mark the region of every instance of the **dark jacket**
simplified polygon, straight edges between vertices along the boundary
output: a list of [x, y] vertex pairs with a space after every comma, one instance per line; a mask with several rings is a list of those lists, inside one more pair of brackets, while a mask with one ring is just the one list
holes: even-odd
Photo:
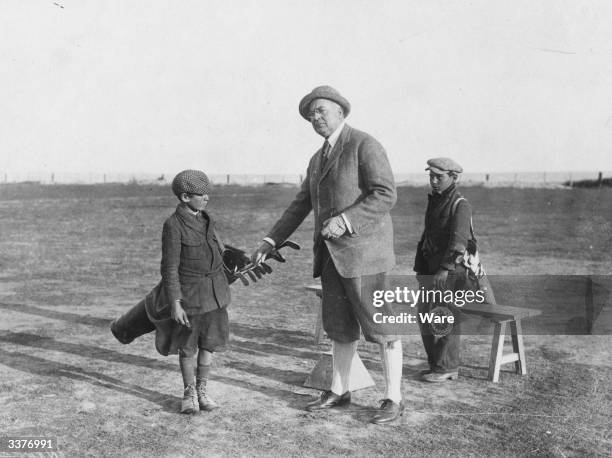
[[464, 253], [468, 245], [468, 241], [471, 237], [470, 227], [471, 223], [471, 208], [467, 200], [463, 199], [457, 205], [452, 215], [453, 202], [462, 197], [454, 183], [441, 194], [429, 193], [428, 198], [428, 204], [425, 219], [425, 228], [417, 248], [414, 267], [416, 273], [422, 275], [433, 275], [441, 268], [448, 270], [454, 270], [457, 257]]
[[[284, 213], [268, 234], [277, 244], [287, 239], [297, 228], [310, 212], [314, 210], [314, 278], [321, 275], [322, 243], [326, 244], [337, 271], [344, 277], [354, 277], [385, 272], [391, 269], [395, 262], [393, 247], [393, 228], [390, 212], [396, 201], [396, 192], [393, 174], [384, 148], [370, 135], [345, 125], [331, 151], [329, 158], [321, 170], [321, 148], [312, 156], [300, 191]], [[320, 233], [325, 219], [344, 213], [354, 230], [353, 234], [347, 233], [336, 239], [324, 241]]]
[[162, 235], [161, 285], [168, 305], [179, 298], [182, 302], [182, 306], [188, 315], [202, 314], [226, 306], [230, 303], [230, 289], [222, 266], [222, 245], [214, 229], [215, 223], [206, 212], [200, 212], [197, 217], [190, 212], [184, 204], [179, 204], [175, 212], [164, 223]]

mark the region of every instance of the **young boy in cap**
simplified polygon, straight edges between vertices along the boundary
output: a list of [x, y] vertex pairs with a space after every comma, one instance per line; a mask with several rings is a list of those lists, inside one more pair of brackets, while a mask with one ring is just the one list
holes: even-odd
[[199, 410], [211, 411], [219, 406], [208, 396], [207, 385], [214, 350], [227, 344], [229, 336], [227, 306], [230, 302], [229, 285], [223, 270], [222, 245], [215, 232], [214, 222], [205, 210], [209, 197], [209, 180], [204, 172], [196, 170], [183, 170], [172, 181], [172, 190], [179, 200], [176, 210], [164, 223], [162, 236], [161, 287], [175, 327], [171, 330], [171, 348], [178, 352], [184, 390], [180, 413], [195, 413]]
[[[441, 157], [428, 160], [427, 162], [432, 192], [428, 196], [428, 203], [425, 219], [425, 228], [417, 247], [414, 268], [421, 286], [430, 289], [445, 291], [469, 290], [478, 291], [478, 279], [463, 265], [463, 257], [468, 247], [468, 240], [475, 242], [471, 228], [471, 208], [469, 203], [459, 192], [456, 185], [459, 175], [464, 169], [453, 159]], [[424, 380], [430, 382], [441, 382], [458, 377], [461, 329], [458, 310], [453, 304], [446, 304], [454, 316], [454, 323], [450, 333], [442, 336], [435, 336], [427, 324], [420, 323], [422, 338], [428, 358], [429, 368], [421, 373]], [[419, 306], [419, 313], [427, 313], [434, 304], [421, 302]]]

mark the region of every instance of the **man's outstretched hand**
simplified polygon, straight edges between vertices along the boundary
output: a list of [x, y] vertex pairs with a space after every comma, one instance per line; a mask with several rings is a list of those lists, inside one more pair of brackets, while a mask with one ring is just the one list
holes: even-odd
[[226, 276], [230, 285], [238, 279], [247, 287], [249, 284], [249, 279], [254, 283], [261, 279], [263, 275], [272, 273], [272, 268], [264, 262], [255, 265], [245, 251], [226, 244], [223, 253], [223, 264]]
[[251, 256], [251, 262], [256, 265], [258, 265], [264, 261], [265, 261], [272, 251], [274, 251], [274, 247], [270, 243], [266, 241], [261, 241], [259, 245], [256, 249]]
[[282, 263], [286, 262], [285, 257], [279, 252], [283, 248], [288, 247], [295, 250], [300, 250], [301, 248], [299, 244], [290, 240], [287, 240], [275, 247], [264, 239], [253, 253], [250, 260], [257, 266], [267, 259], [273, 259]]

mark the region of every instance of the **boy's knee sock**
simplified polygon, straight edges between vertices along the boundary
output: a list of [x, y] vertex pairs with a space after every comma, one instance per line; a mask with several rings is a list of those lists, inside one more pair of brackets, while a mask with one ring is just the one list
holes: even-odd
[[184, 387], [194, 384], [195, 374], [196, 360], [195, 356], [179, 356], [179, 362], [184, 385]]
[[198, 384], [206, 384], [208, 380], [211, 368], [211, 366], [209, 363], [208, 365], [198, 364], [197, 369], [197, 375], [196, 380]]
[[350, 372], [352, 361], [357, 349], [358, 341], [355, 341], [347, 343], [335, 341], [332, 341], [333, 367], [331, 389], [332, 392], [338, 395], [341, 395], [349, 391], [349, 384]]
[[212, 361], [212, 352], [205, 350], [200, 350], [198, 355], [197, 366], [197, 383], [205, 385], [208, 379], [210, 373]]
[[401, 382], [403, 365], [402, 352], [402, 340], [397, 340], [380, 344], [380, 351], [386, 385], [385, 399], [389, 399], [397, 403], [401, 401], [402, 397], [401, 392]]

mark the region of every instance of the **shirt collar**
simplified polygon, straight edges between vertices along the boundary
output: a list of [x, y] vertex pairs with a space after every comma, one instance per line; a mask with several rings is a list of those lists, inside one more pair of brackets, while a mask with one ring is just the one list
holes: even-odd
[[184, 202], [181, 202], [178, 206], [178, 207], [182, 213], [191, 215], [195, 217], [197, 217], [200, 212], [198, 211], [194, 211], [187, 206]]
[[343, 120], [342, 122], [332, 134], [326, 139], [332, 148], [334, 147], [346, 122]]

